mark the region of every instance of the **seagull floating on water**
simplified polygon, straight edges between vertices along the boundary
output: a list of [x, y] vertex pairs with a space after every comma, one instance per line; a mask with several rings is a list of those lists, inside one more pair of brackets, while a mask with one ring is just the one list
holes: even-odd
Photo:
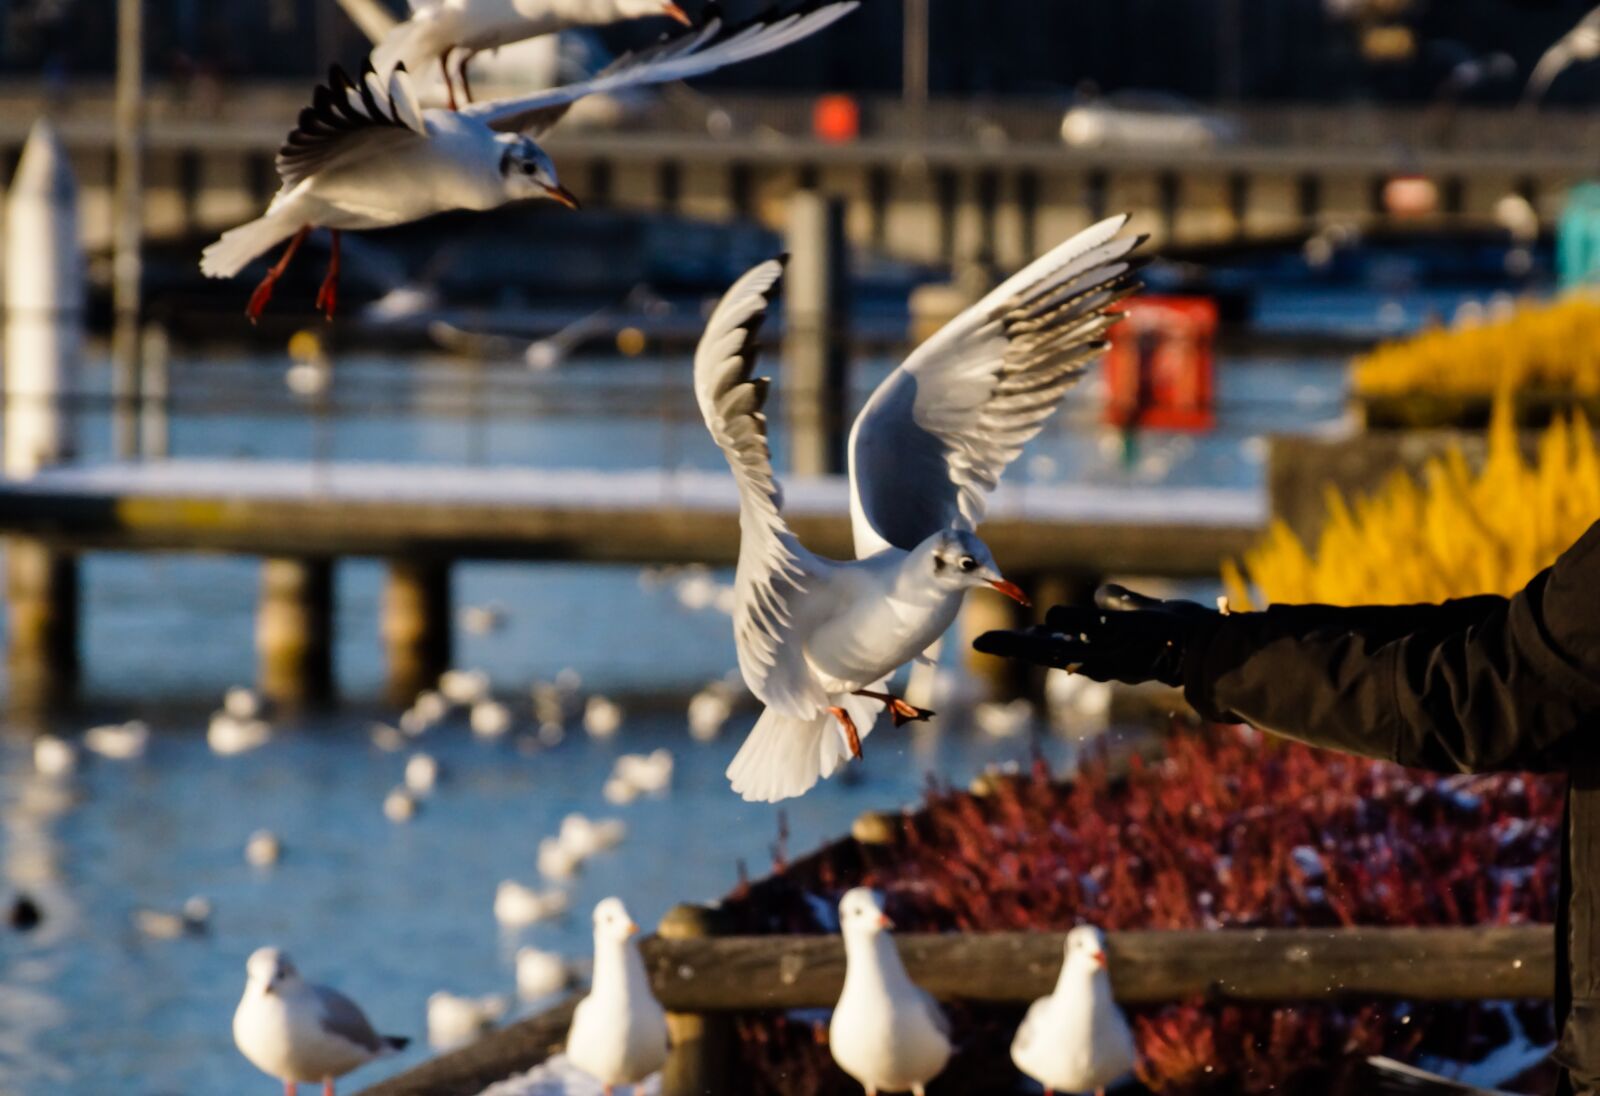
[[565, 959], [560, 954], [531, 947], [522, 947], [516, 954], [516, 978], [518, 994], [525, 1002], [546, 997], [566, 988], [571, 982], [571, 972]]
[[569, 907], [569, 899], [565, 892], [558, 890], [539, 891], [512, 880], [504, 880], [498, 886], [494, 902], [494, 914], [498, 922], [507, 927], [514, 927], [531, 924], [565, 914]]
[[748, 800], [774, 801], [802, 794], [847, 757], [857, 757], [879, 709], [888, 708], [897, 724], [932, 715], [883, 690], [886, 677], [929, 647], [954, 621], [966, 590], [990, 586], [1026, 605], [1022, 591], [1004, 578], [974, 530], [1003, 471], [1057, 409], [1063, 394], [1105, 348], [1104, 334], [1120, 317], [1114, 307], [1135, 291], [1133, 251], [1141, 239], [1121, 234], [1128, 218], [1119, 215], [1083, 231], [1012, 277], [929, 339], [877, 388], [850, 432], [851, 512], [857, 560], [840, 563], [806, 550], [783, 520], [763, 414], [769, 382], [753, 377], [757, 334], [783, 273], [782, 261], [764, 262], [739, 279], [715, 308], [695, 355], [694, 378], [697, 399], [711, 434], [727, 456], [739, 488], [741, 520], [734, 629], [740, 672], [766, 708], [727, 771], [735, 791]]
[[360, 1008], [347, 997], [330, 988], [305, 982], [284, 952], [267, 946], [250, 955], [247, 965], [247, 986], [233, 1019], [234, 1040], [239, 1050], [255, 1067], [284, 1083], [286, 1096], [294, 1096], [298, 1083], [323, 1083], [324, 1096], [334, 1096], [334, 1080], [371, 1061], [396, 1053], [408, 1044], [408, 1038], [378, 1035]]
[[593, 78], [554, 88], [451, 110], [422, 108], [404, 68], [354, 78], [335, 65], [276, 156], [280, 188], [263, 216], [227, 232], [203, 252], [200, 268], [207, 277], [230, 278], [278, 243], [289, 242], [250, 299], [246, 314], [257, 320], [293, 256], [314, 226], [331, 229], [330, 262], [315, 304], [330, 318], [337, 308], [340, 232], [392, 227], [453, 209], [491, 210], [518, 199], [547, 198], [576, 209], [577, 199], [559, 182], [553, 161], [537, 141], [575, 101], [592, 94], [690, 78], [771, 52], [816, 33], [855, 9], [860, 0], [836, 0], [791, 13], [772, 12], [730, 29], [715, 17], [703, 28], [622, 57]]
[[594, 965], [590, 993], [577, 1005], [567, 1039], [566, 1054], [571, 1063], [600, 1082], [609, 1096], [617, 1085], [636, 1085], [664, 1067], [670, 1047], [664, 1010], [653, 995], [643, 961], [633, 938], [639, 930], [620, 899], [612, 897], [599, 902], [594, 911]]
[[147, 748], [149, 737], [149, 728], [143, 721], [133, 720], [126, 723], [97, 726], [84, 732], [83, 744], [86, 749], [109, 759], [118, 760], [131, 760], [141, 757]]
[[1103, 933], [1091, 926], [1081, 926], [1068, 933], [1064, 948], [1064, 961], [1053, 993], [1032, 1003], [1012, 1042], [1011, 1056], [1018, 1069], [1044, 1086], [1046, 1096], [1056, 1093], [1104, 1093], [1105, 1088], [1132, 1071], [1137, 1061], [1133, 1033], [1113, 998], [1107, 968]]
[[840, 925], [845, 944], [847, 965], [844, 985], [829, 1026], [829, 1047], [836, 1062], [872, 1096], [880, 1092], [910, 1091], [915, 1096], [923, 1096], [924, 1087], [944, 1069], [952, 1050], [947, 1019], [933, 998], [910, 980], [889, 933], [892, 925], [874, 891], [858, 887], [845, 893], [840, 902]]
[[519, 41], [583, 27], [597, 27], [628, 20], [663, 15], [691, 27], [689, 16], [672, 0], [413, 0], [411, 16], [387, 32], [372, 53], [372, 67], [384, 76], [400, 65], [418, 73], [437, 63], [443, 76], [451, 110], [458, 106], [450, 63], [453, 54], [460, 52], [455, 68], [466, 102], [473, 101], [466, 67], [475, 54]]
[[427, 1026], [429, 1045], [437, 1050], [448, 1050], [471, 1042], [497, 1025], [508, 1009], [509, 1003], [502, 995], [489, 995], [482, 997], [459, 996], [445, 991], [439, 991], [429, 996], [427, 1003]]

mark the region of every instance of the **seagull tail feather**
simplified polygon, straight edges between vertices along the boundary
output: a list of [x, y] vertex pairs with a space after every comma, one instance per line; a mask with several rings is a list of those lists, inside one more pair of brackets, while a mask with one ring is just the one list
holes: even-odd
[[232, 278], [252, 261], [299, 230], [301, 225], [269, 214], [226, 232], [202, 252], [200, 265], [203, 274], [210, 278]]
[[410, 1038], [405, 1036], [380, 1036], [384, 1053], [397, 1053], [405, 1049], [411, 1042]]
[[[734, 791], [749, 802], [776, 802], [803, 794], [823, 778], [830, 776], [849, 754], [834, 716], [826, 710], [809, 719], [792, 717], [769, 708], [764, 711], [726, 771]], [[861, 696], [830, 697], [830, 702], [849, 710], [862, 739], [869, 733], [882, 706]]]

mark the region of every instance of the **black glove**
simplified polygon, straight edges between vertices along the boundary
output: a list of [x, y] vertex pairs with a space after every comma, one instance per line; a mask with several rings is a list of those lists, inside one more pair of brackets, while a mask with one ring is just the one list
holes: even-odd
[[1019, 658], [1044, 666], [1060, 668], [1103, 682], [1112, 680], [1133, 684], [1154, 680], [1176, 687], [1182, 685], [1184, 655], [1207, 640], [1221, 614], [1190, 601], [1153, 599], [1116, 585], [1104, 585], [1095, 593], [1096, 609], [1057, 605], [1048, 612], [1045, 625], [1018, 631], [990, 631], [974, 640], [975, 650], [1000, 657]]

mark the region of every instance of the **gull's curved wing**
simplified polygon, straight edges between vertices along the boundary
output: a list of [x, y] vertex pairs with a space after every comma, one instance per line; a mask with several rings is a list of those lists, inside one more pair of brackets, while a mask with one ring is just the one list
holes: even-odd
[[1566, 34], [1549, 47], [1540, 58], [1531, 73], [1523, 95], [1523, 103], [1530, 103], [1542, 98], [1556, 78], [1570, 66], [1581, 61], [1593, 59], [1600, 50], [1600, 7], [1586, 15]]
[[850, 436], [851, 511], [857, 556], [862, 558], [892, 545], [909, 551], [933, 533], [953, 525], [972, 528], [982, 520], [988, 497], [1004, 470], [1058, 407], [1063, 394], [1106, 347], [1101, 337], [1120, 317], [1114, 306], [1138, 289], [1132, 252], [1143, 239], [1121, 234], [1128, 217], [1119, 215], [1087, 229], [1034, 262], [942, 328], [879, 385], [856, 420]]
[[487, 101], [462, 108], [461, 114], [475, 118], [500, 131], [521, 132], [535, 125], [549, 125], [551, 110], [592, 94], [614, 92], [641, 86], [691, 78], [736, 63], [764, 55], [819, 32], [859, 6], [859, 0], [818, 0], [789, 12], [770, 11], [742, 25], [724, 28], [720, 18], [713, 18], [702, 28], [668, 38], [646, 49], [623, 55], [595, 76], [582, 81], [518, 97]]
[[321, 1025], [324, 1031], [343, 1039], [371, 1053], [376, 1053], [384, 1047], [384, 1041], [372, 1027], [362, 1010], [350, 999], [332, 988], [320, 985], [311, 985], [310, 988], [318, 1003], [321, 1013]]
[[327, 84], [315, 87], [312, 104], [301, 111], [298, 121], [277, 154], [275, 167], [286, 190], [313, 174], [383, 147], [427, 138], [426, 124], [404, 68], [397, 68], [385, 81], [369, 70], [359, 81], [337, 65], [331, 67]]
[[736, 577], [735, 639], [741, 671], [752, 692], [770, 708], [794, 718], [811, 718], [828, 700], [807, 665], [802, 644], [789, 638], [793, 625], [789, 595], [803, 591], [803, 581], [816, 570], [818, 561], [796, 539], [781, 517], [781, 496], [771, 464], [764, 411], [769, 381], [752, 375], [757, 352], [756, 337], [783, 274], [783, 262], [775, 260], [759, 264], [736, 281], [716, 307], [699, 342], [694, 359], [694, 385], [697, 400], [710, 433], [727, 458], [739, 488], [741, 537]]

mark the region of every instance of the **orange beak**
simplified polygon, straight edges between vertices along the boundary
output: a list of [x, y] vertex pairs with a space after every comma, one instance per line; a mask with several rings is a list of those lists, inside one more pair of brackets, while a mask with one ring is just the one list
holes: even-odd
[[638, 925], [634, 922], [630, 920], [626, 927], [628, 936], [632, 936], [638, 934], [640, 930]]
[[548, 194], [551, 199], [571, 210], [579, 210], [581, 206], [577, 198], [563, 186], [558, 184], [548, 189]]
[[990, 580], [989, 584], [998, 591], [1025, 607], [1031, 606], [1031, 601], [1018, 585], [1003, 579]]
[[886, 915], [881, 914], [879, 921], [880, 927], [891, 930], [894, 928], [894, 922]]
[[1104, 951], [1096, 951], [1092, 957], [1096, 965], [1101, 968], [1107, 967], [1107, 958]]
[[679, 5], [668, 0], [663, 6], [662, 13], [680, 23], [686, 26], [693, 26], [692, 20]]

